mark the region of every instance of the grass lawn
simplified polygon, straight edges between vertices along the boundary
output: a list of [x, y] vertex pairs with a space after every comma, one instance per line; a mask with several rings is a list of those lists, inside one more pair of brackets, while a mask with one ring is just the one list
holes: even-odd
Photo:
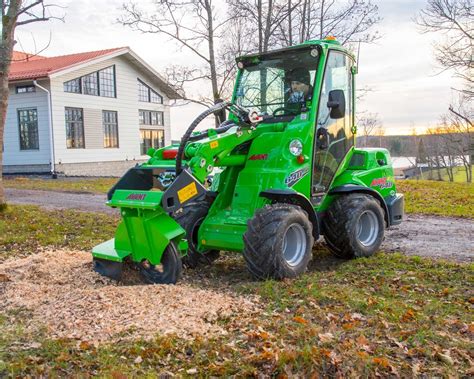
[[[131, 376], [154, 376], [158, 373], [170, 372], [182, 376], [220, 376], [237, 375], [246, 377], [260, 374], [283, 377], [302, 376], [391, 376], [468, 376], [473, 374], [472, 360], [474, 325], [472, 316], [474, 276], [474, 266], [422, 259], [395, 254], [379, 254], [367, 259], [344, 261], [332, 259], [324, 248], [317, 248], [308, 273], [295, 280], [255, 282], [249, 278], [242, 257], [230, 255], [217, 261], [215, 265], [189, 274], [186, 281], [193, 286], [229, 291], [241, 295], [259, 295], [266, 309], [245, 325], [238, 319], [219, 319], [219, 323], [226, 327], [229, 334], [189, 341], [172, 336], [156, 336], [150, 341], [140, 340], [95, 346], [87, 342], [49, 338], [46, 331], [33, 333], [27, 327], [28, 309], [20, 309], [10, 312], [0, 311], [0, 376], [102, 376], [116, 378]], [[51, 246], [87, 250], [95, 244], [111, 237], [118, 220], [109, 216], [69, 211], [47, 211], [34, 207], [12, 206], [0, 218], [0, 258], [19, 256]]]
[[54, 179], [41, 177], [24, 177], [14, 176], [16, 177], [3, 176], [3, 183], [5, 188], [31, 189], [36, 190], [50, 190], [68, 192], [93, 193], [106, 193], [118, 180], [118, 178], [69, 178], [59, 177], [58, 179]]
[[405, 212], [410, 213], [431, 214], [435, 215], [474, 218], [474, 185], [471, 183], [456, 183], [420, 180], [401, 180], [396, 183], [398, 192], [404, 193], [405, 197]]
[[[455, 182], [462, 183], [466, 183], [466, 171], [465, 167], [458, 166], [453, 168], [453, 181]], [[430, 171], [426, 172], [423, 173], [423, 178], [419, 175], [414, 178], [418, 179], [425, 179], [429, 178], [431, 173], [431, 175], [433, 179], [439, 178], [438, 177], [438, 175], [437, 170], [431, 170], [431, 172]], [[449, 177], [446, 168], [444, 168], [440, 170], [442, 180], [445, 181], [449, 181]]]
[[9, 205], [6, 211], [0, 213], [0, 262], [10, 257], [23, 255], [36, 252], [40, 249], [48, 247], [65, 248], [81, 250], [89, 250], [97, 244], [113, 237], [119, 218], [105, 215], [68, 210], [55, 211], [45, 210], [35, 206], [25, 206]]

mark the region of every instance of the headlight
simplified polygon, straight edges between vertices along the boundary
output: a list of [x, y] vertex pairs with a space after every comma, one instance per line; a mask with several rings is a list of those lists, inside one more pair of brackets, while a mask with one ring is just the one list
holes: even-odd
[[293, 140], [292, 140], [289, 145], [289, 150], [291, 154], [295, 156], [299, 156], [301, 154], [303, 149], [303, 145], [301, 141], [297, 139]]

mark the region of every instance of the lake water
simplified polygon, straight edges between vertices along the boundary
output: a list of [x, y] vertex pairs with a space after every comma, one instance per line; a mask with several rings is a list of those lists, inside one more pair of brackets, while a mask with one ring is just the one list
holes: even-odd
[[393, 157], [392, 155], [391, 159], [392, 159], [393, 168], [407, 168], [413, 166], [416, 158], [414, 157]]

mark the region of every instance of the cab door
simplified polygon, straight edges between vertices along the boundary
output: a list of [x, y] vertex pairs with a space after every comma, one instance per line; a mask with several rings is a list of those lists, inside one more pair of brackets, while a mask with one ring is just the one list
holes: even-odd
[[[347, 54], [334, 50], [330, 50], [328, 57], [320, 96], [313, 154], [312, 193], [316, 200], [327, 192], [337, 170], [347, 153], [353, 145], [354, 141], [352, 130], [353, 117], [352, 72], [353, 61]], [[334, 118], [331, 114], [331, 103], [336, 92], [340, 95], [344, 94], [345, 108], [344, 113]]]

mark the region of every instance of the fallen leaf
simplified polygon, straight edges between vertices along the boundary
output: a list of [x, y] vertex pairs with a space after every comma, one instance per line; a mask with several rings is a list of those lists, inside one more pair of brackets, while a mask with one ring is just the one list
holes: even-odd
[[351, 316], [353, 320], [361, 321], [366, 319], [365, 318], [362, 314], [358, 313], [353, 313]]
[[329, 342], [330, 342], [334, 339], [334, 335], [331, 333], [324, 333], [322, 334], [318, 334], [319, 339], [324, 343]]
[[411, 368], [412, 368], [412, 373], [414, 377], [418, 376], [420, 368], [420, 364], [418, 363], [414, 363]]
[[111, 374], [112, 378], [115, 379], [127, 379], [127, 376], [122, 373], [117, 371], [113, 371]]
[[6, 282], [10, 281], [10, 278], [5, 274], [0, 274], [0, 282]]
[[385, 368], [387, 368], [391, 367], [390, 363], [388, 359], [384, 357], [377, 357], [373, 358], [373, 363], [379, 366]]
[[444, 363], [449, 365], [453, 365], [454, 363], [454, 361], [450, 355], [446, 353], [439, 353], [439, 351], [436, 355], [438, 359]]
[[308, 322], [308, 321], [304, 319], [305, 318], [298, 316], [296, 316], [292, 319], [296, 322], [302, 324], [307, 324]]
[[369, 342], [365, 336], [364, 335], [360, 335], [356, 340], [356, 341], [359, 345], [364, 346], [369, 344]]
[[140, 356], [138, 356], [134, 361], [135, 364], [140, 364], [143, 360], [144, 359]]
[[402, 323], [403, 322], [407, 322], [412, 320], [415, 316], [415, 314], [413, 310], [412, 309], [408, 309], [405, 313], [401, 318]]
[[193, 375], [198, 373], [198, 372], [197, 368], [193, 368], [189, 369], [185, 372], [188, 374]]

